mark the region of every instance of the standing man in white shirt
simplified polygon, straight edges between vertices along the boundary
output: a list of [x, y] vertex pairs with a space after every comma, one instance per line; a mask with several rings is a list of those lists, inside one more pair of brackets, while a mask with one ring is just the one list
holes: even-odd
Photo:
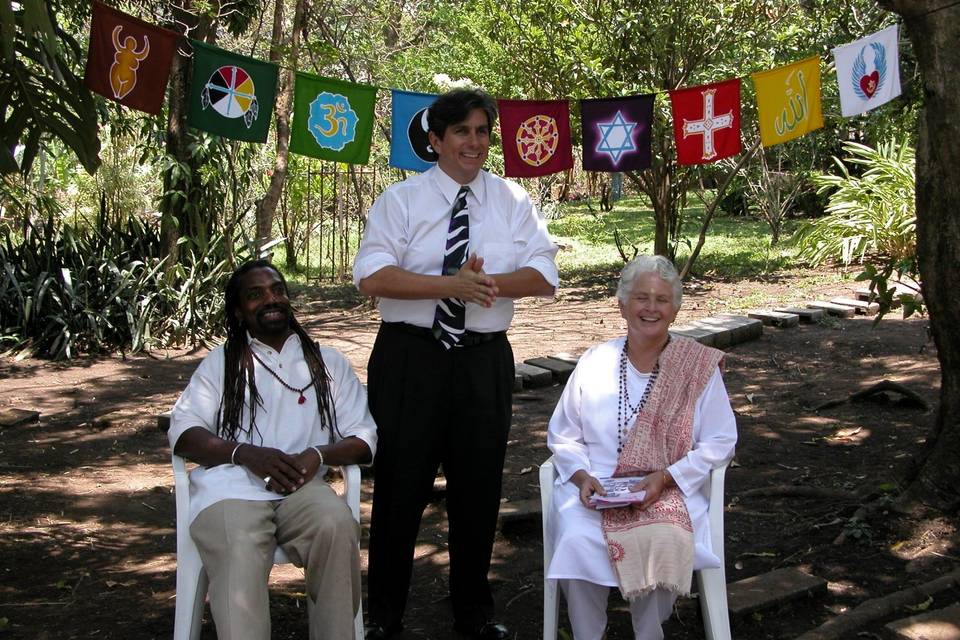
[[370, 209], [365, 234], [354, 265], [354, 280], [361, 292], [377, 298], [382, 322], [368, 365], [369, 405], [379, 427], [368, 574], [369, 640], [394, 637], [401, 632], [418, 530], [440, 464], [447, 480], [446, 505], [449, 527], [450, 589], [455, 631], [468, 638], [495, 639], [510, 637], [507, 628], [496, 621], [488, 574], [500, 503], [502, 470], [511, 418], [514, 359], [506, 334], [512, 320], [514, 299], [529, 296], [552, 296], [558, 284], [554, 245], [527, 193], [518, 185], [483, 171], [497, 114], [494, 99], [478, 89], [458, 89], [440, 96], [428, 111], [429, 141], [439, 158], [436, 167], [388, 188]]
[[190, 530], [209, 578], [209, 599], [218, 637], [222, 640], [270, 640], [270, 626], [267, 584], [276, 546], [280, 545], [294, 564], [305, 570], [311, 640], [340, 640], [353, 637], [355, 616], [360, 602], [359, 529], [347, 505], [323, 480], [327, 465], [370, 463], [376, 448], [376, 427], [369, 412], [365, 391], [342, 353], [313, 342], [293, 316], [284, 277], [266, 260], [247, 262], [233, 273], [226, 287], [225, 314], [227, 341], [203, 359], [172, 411], [168, 439], [174, 452], [200, 465], [191, 472]]

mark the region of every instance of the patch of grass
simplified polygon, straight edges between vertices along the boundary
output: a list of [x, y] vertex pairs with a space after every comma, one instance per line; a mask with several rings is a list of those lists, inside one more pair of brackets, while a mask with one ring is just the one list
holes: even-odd
[[[590, 212], [584, 204], [565, 205], [558, 218], [549, 222], [550, 233], [561, 246], [557, 261], [564, 279], [580, 279], [585, 272], [619, 269], [623, 264], [615, 242], [615, 233], [619, 234], [625, 250], [632, 253], [632, 245], [647, 253], [652, 252], [655, 232], [653, 213], [644, 198], [626, 198], [617, 203], [612, 212]], [[769, 228], [765, 223], [752, 218], [724, 216], [715, 218], [693, 270], [694, 274], [730, 280], [756, 276], [788, 268], [796, 264], [795, 251], [785, 243], [771, 248]], [[691, 207], [686, 210], [682, 241], [678, 250], [677, 263], [682, 266], [696, 242], [704, 211], [703, 207]], [[793, 227], [789, 225], [784, 232], [789, 233]]]

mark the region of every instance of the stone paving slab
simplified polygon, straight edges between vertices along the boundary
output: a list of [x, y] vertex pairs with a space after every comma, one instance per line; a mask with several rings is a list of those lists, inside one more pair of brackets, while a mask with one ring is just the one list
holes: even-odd
[[731, 616], [738, 617], [805, 597], [824, 594], [827, 592], [827, 581], [818, 577], [813, 576], [793, 567], [786, 567], [735, 582], [727, 585], [729, 609]]
[[538, 357], [528, 359], [524, 361], [527, 364], [545, 369], [551, 372], [555, 381], [560, 382], [565, 382], [573, 371], [576, 365], [561, 360], [549, 357]]
[[693, 327], [709, 331], [714, 334], [714, 348], [723, 349], [757, 338], [762, 334], [762, 321], [732, 314], [722, 314], [717, 316], [698, 319], [690, 323]]
[[720, 349], [725, 349], [733, 344], [733, 326], [725, 323], [715, 318], [708, 317], [691, 321], [689, 324], [696, 329], [709, 332], [713, 335], [713, 345], [708, 345]]
[[716, 340], [714, 332], [704, 329], [695, 327], [691, 325], [677, 325], [669, 329], [670, 334], [686, 337], [694, 340], [706, 346], [715, 346]]
[[515, 372], [514, 380], [513, 391], [521, 391], [523, 388], [523, 376], [519, 372]]
[[821, 309], [830, 315], [845, 318], [849, 318], [854, 316], [856, 312], [854, 308], [849, 306], [836, 304], [831, 302], [819, 301], [807, 303], [807, 307]]
[[806, 323], [820, 322], [825, 314], [824, 310], [820, 309], [793, 307], [781, 307], [774, 310], [777, 312], [794, 314], [799, 317], [800, 321]]
[[528, 499], [512, 501], [501, 503], [498, 523], [501, 529], [506, 526], [535, 519], [539, 520], [542, 508], [540, 498]]
[[890, 623], [884, 626], [895, 638], [905, 640], [960, 640], [960, 604], [955, 604], [945, 608], [927, 612]]
[[522, 376], [524, 388], [532, 388], [548, 386], [553, 383], [553, 375], [551, 371], [535, 366], [524, 363], [515, 363], [515, 369], [516, 373]]
[[755, 319], [759, 319], [764, 325], [782, 328], [790, 328], [798, 325], [800, 318], [798, 314], [781, 312], [770, 310], [767, 311], [761, 310], [747, 312], [748, 317]]
[[741, 315], [729, 314], [720, 314], [718, 317], [730, 323], [733, 323], [733, 344], [738, 344], [759, 338], [762, 334], [763, 330], [763, 324], [760, 320]]
[[831, 303], [853, 307], [857, 313], [870, 316], [876, 315], [879, 310], [879, 303], [859, 300], [843, 297], [838, 297], [830, 300]]
[[14, 408], [6, 408], [0, 411], [0, 427], [14, 427], [23, 424], [35, 422], [39, 421], [40, 413], [36, 411]]
[[579, 362], [579, 356], [575, 356], [565, 352], [554, 354], [549, 358], [562, 361], [575, 365]]

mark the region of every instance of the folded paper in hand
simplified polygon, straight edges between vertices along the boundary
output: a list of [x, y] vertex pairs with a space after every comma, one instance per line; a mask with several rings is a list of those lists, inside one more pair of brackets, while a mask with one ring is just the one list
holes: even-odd
[[642, 480], [643, 476], [600, 478], [600, 482], [604, 488], [606, 495], [593, 494], [590, 498], [590, 504], [599, 509], [622, 507], [641, 502], [645, 496], [645, 491], [631, 491], [630, 487]]

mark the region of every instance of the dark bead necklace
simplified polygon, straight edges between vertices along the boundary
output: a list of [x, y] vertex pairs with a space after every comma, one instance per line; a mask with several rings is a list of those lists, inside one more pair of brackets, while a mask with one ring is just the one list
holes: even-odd
[[654, 366], [639, 402], [634, 407], [630, 402], [629, 391], [627, 381], [628, 355], [628, 340], [625, 340], [620, 359], [620, 373], [618, 403], [618, 443], [617, 450], [618, 454], [622, 451], [624, 435], [632, 424], [647, 402], [659, 374], [659, 359]]
[[302, 388], [296, 388], [289, 384], [284, 380], [263, 361], [256, 353], [251, 350], [252, 355], [263, 368], [269, 373], [285, 388], [298, 394], [298, 404], [303, 404], [307, 401], [304, 395], [304, 392], [315, 384], [315, 379], [311, 379], [309, 384]]

